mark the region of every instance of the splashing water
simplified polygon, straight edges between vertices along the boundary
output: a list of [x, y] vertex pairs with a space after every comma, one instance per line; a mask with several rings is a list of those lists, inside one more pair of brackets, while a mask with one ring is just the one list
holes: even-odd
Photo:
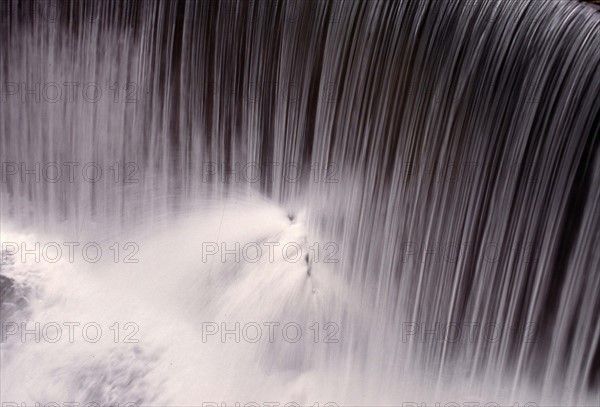
[[0, 161], [2, 165], [0, 239], [2, 243], [0, 391], [3, 403], [66, 402], [168, 406], [279, 402], [301, 405], [431, 405], [435, 403], [518, 405], [597, 405], [600, 395], [600, 161], [598, 151], [600, 128], [600, 16], [595, 6], [575, 1], [174, 1], [125, 1], [1, 2]]

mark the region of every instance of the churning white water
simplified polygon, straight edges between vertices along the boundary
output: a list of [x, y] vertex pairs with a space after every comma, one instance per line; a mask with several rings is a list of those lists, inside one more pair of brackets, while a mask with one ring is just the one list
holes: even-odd
[[570, 0], [258, 1], [151, 0], [31, 2], [0, 2], [0, 239], [2, 254], [0, 277], [0, 396], [4, 407], [41, 403], [146, 406], [284, 405], [295, 406], [386, 405], [597, 406], [600, 395], [600, 68], [600, 15], [593, 5]]
[[[239, 259], [232, 253], [222, 261], [219, 253], [216, 260], [201, 250], [200, 241], [231, 248], [251, 242], [270, 242], [272, 247], [308, 240], [306, 229], [297, 218], [293, 224], [285, 212], [271, 203], [242, 200], [223, 203], [223, 207], [206, 207], [164, 227], [141, 232], [129, 240], [144, 248], [134, 255], [136, 263], [115, 264], [112, 252], [110, 261], [85, 262], [74, 249], [74, 261], [60, 261], [50, 265], [44, 263], [21, 265], [20, 254], [4, 258], [3, 275], [11, 278], [20, 289], [27, 290], [27, 305], [16, 320], [28, 321], [25, 326], [16, 328], [6, 323], [2, 351], [3, 396], [5, 400], [22, 400], [30, 404], [80, 400], [105, 405], [130, 402], [158, 405], [194, 405], [199, 402], [240, 402], [282, 400], [303, 404], [311, 402], [310, 396], [335, 398], [335, 387], [323, 386], [323, 381], [336, 382], [323, 376], [327, 359], [340, 350], [330, 349], [339, 343], [340, 332], [333, 325], [329, 332], [323, 330], [335, 299], [349, 301], [332, 272], [318, 263], [311, 264], [311, 277], [307, 273], [309, 265], [294, 254], [272, 249], [272, 257], [255, 252]], [[15, 233], [9, 228], [3, 228], [2, 242], [24, 242], [31, 247], [43, 237]], [[54, 234], [46, 242], [67, 242]], [[104, 247], [96, 230], [93, 241]], [[331, 340], [325, 341], [318, 336], [329, 335]], [[7, 319], [14, 322], [16, 314]]]

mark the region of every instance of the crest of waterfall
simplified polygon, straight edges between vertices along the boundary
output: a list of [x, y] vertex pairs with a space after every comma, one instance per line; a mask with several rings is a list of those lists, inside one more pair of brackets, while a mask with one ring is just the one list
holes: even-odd
[[[344, 344], [324, 353], [301, 352], [289, 363], [301, 371], [319, 355], [319, 369], [337, 377], [327, 382], [350, 402], [372, 404], [371, 394], [390, 395], [379, 403], [397, 400], [459, 400], [485, 396], [489, 400], [525, 400], [549, 404], [594, 405], [600, 396], [600, 186], [600, 15], [597, 8], [578, 1], [488, 0], [277, 1], [127, 0], [120, 1], [0, 2], [0, 161], [2, 165], [0, 208], [2, 227], [25, 231], [115, 236], [155, 222], [168, 231], [168, 224], [213, 202], [265, 198], [288, 211], [304, 211], [308, 239], [337, 243], [337, 261], [328, 269], [337, 285], [325, 302], [330, 320], [343, 321]], [[303, 301], [291, 279], [276, 304], [285, 304], [285, 296]], [[244, 305], [231, 302], [221, 310], [242, 310]], [[459, 340], [447, 340], [450, 330], [459, 327]], [[270, 217], [248, 211], [266, 225]], [[310, 395], [319, 380], [303, 389]], [[160, 379], [144, 376], [154, 386]]]

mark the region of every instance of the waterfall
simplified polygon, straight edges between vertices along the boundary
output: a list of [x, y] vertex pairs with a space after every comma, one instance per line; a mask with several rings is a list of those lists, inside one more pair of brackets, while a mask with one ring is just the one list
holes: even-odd
[[[2, 244], [0, 389], [3, 405], [76, 402], [103, 405], [171, 406], [277, 402], [281, 405], [486, 405], [571, 406], [598, 405], [600, 392], [600, 15], [597, 5], [574, 0], [226, 0], [18, 1], [0, 1], [0, 240]], [[247, 333], [260, 328], [266, 337], [269, 322], [302, 328], [301, 340], [248, 340]], [[97, 343], [77, 331], [87, 322], [103, 330]], [[299, 260], [277, 250], [267, 258], [265, 243], [293, 247]], [[77, 321], [74, 341], [67, 340], [67, 323]], [[101, 249], [101, 260], [92, 259], [86, 245]]]

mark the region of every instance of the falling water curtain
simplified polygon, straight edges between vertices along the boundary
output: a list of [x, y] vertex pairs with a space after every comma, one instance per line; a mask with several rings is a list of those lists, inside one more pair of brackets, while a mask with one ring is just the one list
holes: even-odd
[[[3, 169], [1, 216], [24, 226], [68, 223], [77, 228], [93, 220], [121, 228], [165, 211], [176, 212], [190, 202], [208, 196], [226, 196], [239, 189], [257, 193], [285, 206], [301, 200], [315, 229], [340, 245], [340, 260], [335, 269], [360, 296], [355, 301], [381, 315], [381, 335], [368, 340], [389, 350], [384, 357], [364, 357], [360, 363], [396, 377], [419, 366], [422, 382], [438, 383], [459, 373], [471, 381], [490, 381], [506, 376], [507, 389], [526, 383], [548, 392], [568, 388], [571, 394], [597, 390], [600, 385], [600, 274], [600, 155], [600, 15], [595, 7], [576, 1], [491, 0], [271, 1], [180, 1], [8, 1], [0, 2], [0, 73], [1, 77], [0, 154], [2, 163], [92, 162], [111, 172], [97, 182], [71, 183], [21, 182], [10, 165]], [[503, 340], [401, 342], [400, 337], [417, 321], [466, 324], [483, 320], [520, 333]], [[247, 182], [256, 167], [262, 174]], [[113, 182], [115, 176], [137, 182]], [[126, 164], [116, 172], [112, 163]]]

